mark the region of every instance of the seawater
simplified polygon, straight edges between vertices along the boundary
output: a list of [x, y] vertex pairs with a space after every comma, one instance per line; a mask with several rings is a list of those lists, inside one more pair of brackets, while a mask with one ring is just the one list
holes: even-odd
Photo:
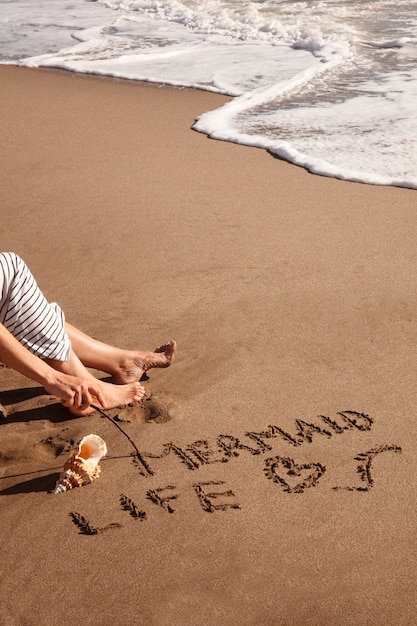
[[417, 0], [230, 0], [0, 0], [0, 62], [35, 67], [47, 67], [203, 89], [231, 96], [230, 103], [201, 115], [193, 128], [215, 138], [263, 148], [314, 173], [365, 183], [400, 186], [417, 189]]

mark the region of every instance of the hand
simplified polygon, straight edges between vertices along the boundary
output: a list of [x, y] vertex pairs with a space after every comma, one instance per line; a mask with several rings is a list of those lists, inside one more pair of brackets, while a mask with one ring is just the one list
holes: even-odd
[[102, 384], [94, 378], [82, 378], [62, 373], [49, 365], [46, 361], [41, 359], [27, 349], [6, 329], [4, 325], [0, 323], [0, 361], [21, 374], [42, 385], [46, 391], [57, 398], [74, 413], [80, 413], [84, 410], [88, 410], [93, 398], [104, 408], [105, 402], [102, 393]]
[[98, 401], [98, 404], [104, 407], [104, 399], [100, 390], [98, 382], [83, 379], [58, 372], [55, 372], [54, 380], [44, 385], [46, 391], [60, 400], [63, 405], [74, 411], [83, 411], [89, 407], [93, 401], [93, 398]]

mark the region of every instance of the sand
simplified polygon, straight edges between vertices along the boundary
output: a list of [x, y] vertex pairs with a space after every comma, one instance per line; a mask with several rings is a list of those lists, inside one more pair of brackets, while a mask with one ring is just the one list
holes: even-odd
[[[151, 371], [146, 386], [150, 397], [143, 405], [108, 411], [140, 449], [142, 462], [134, 459], [132, 443], [108, 420], [98, 414], [72, 420], [64, 407], [35, 384], [6, 368], [0, 369], [1, 399], [5, 416], [0, 422], [0, 624], [25, 625], [257, 626], [409, 625], [416, 624], [416, 495], [417, 194], [412, 190], [356, 184], [315, 176], [259, 150], [210, 140], [190, 129], [196, 116], [228, 100], [205, 92], [112, 81], [57, 72], [1, 66], [1, 249], [15, 251], [25, 259], [47, 297], [63, 306], [67, 319], [93, 336], [119, 346], [151, 349], [172, 337], [178, 341], [178, 355], [171, 369]], [[91, 432], [101, 435], [109, 447], [98, 482], [58, 495], [50, 494], [72, 442]]]

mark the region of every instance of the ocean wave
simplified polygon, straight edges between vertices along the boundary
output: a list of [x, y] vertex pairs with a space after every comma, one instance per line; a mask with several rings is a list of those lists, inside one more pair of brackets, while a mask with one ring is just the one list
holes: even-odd
[[0, 57], [3, 63], [12, 62], [34, 67], [46, 67], [203, 89], [229, 95], [236, 99], [217, 112], [208, 112], [199, 119], [195, 128], [217, 138], [262, 147], [313, 172], [367, 183], [397, 185], [417, 188], [417, 124], [414, 111], [417, 92], [417, 69], [415, 63], [416, 26], [417, 0], [404, 0], [400, 3], [389, 0], [300, 0], [227, 1], [223, 0], [102, 0], [93, 3], [80, 0], [24, 0], [4, 4], [4, 16], [0, 26], [4, 34], [0, 41]]

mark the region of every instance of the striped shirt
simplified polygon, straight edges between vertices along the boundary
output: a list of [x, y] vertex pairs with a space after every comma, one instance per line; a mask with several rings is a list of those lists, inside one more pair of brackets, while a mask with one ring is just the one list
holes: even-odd
[[48, 358], [61, 361], [69, 361], [71, 345], [64, 328], [65, 319], [64, 314], [56, 303], [48, 303], [38, 286], [33, 276], [21, 258], [14, 253], [6, 252], [0, 252], [0, 321], [18, 341], [31, 352], [42, 358]]

